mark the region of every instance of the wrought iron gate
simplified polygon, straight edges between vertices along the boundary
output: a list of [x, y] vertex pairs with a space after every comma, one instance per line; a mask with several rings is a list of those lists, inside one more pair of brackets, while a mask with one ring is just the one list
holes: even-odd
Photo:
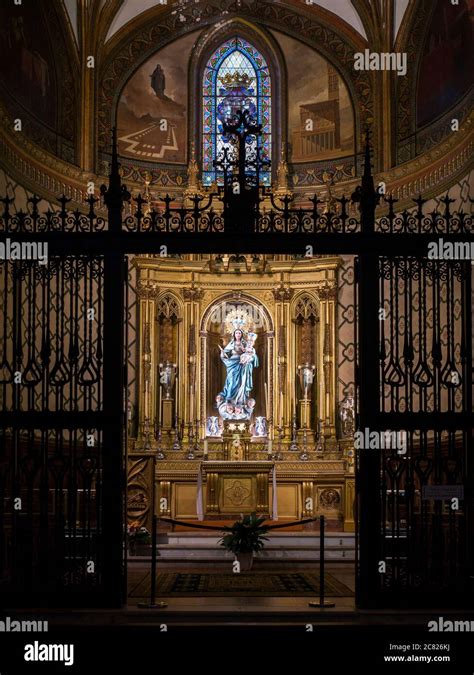
[[[358, 429], [364, 436], [358, 451], [359, 522], [361, 547], [358, 579], [360, 603], [369, 606], [469, 606], [472, 601], [472, 552], [469, 532], [472, 525], [472, 369], [471, 262], [434, 260], [426, 258], [381, 256], [376, 260], [365, 261], [379, 282], [366, 287], [363, 280], [359, 287], [359, 338], [359, 364], [357, 375], [360, 402]], [[377, 322], [362, 316], [367, 310], [377, 317]], [[360, 294], [368, 292], [371, 296], [363, 303]]]
[[[123, 515], [125, 490], [123, 433], [124, 423], [124, 284], [126, 277], [126, 260], [121, 252], [99, 242], [85, 241], [90, 233], [101, 233], [106, 221], [93, 213], [94, 199], [90, 200], [90, 214], [67, 213], [65, 197], [60, 212], [40, 215], [37, 208], [38, 199], [33, 197], [31, 213], [10, 214], [8, 197], [1, 220], [2, 244], [11, 248], [13, 239], [34, 258], [37, 244], [50, 248], [47, 264], [40, 264], [35, 259], [3, 259], [0, 264], [0, 288], [2, 335], [0, 343], [0, 586], [3, 606], [120, 606], [124, 597]], [[119, 206], [114, 210], [113, 190], [109, 195], [109, 239], [120, 227], [121, 191], [116, 194]]]
[[[88, 198], [89, 213], [69, 212], [63, 196], [59, 212], [40, 214], [34, 197], [30, 213], [9, 213], [10, 199], [4, 199], [4, 212], [0, 220], [0, 242], [47, 242], [51, 262], [42, 268], [34, 262], [6, 260], [0, 264], [3, 333], [0, 345], [0, 584], [4, 605], [118, 605], [124, 601], [124, 466], [125, 390], [124, 309], [127, 253], [155, 253], [165, 244], [169, 254], [235, 251], [235, 233], [227, 231], [222, 212], [206, 209], [196, 195], [193, 208], [173, 208], [167, 195], [162, 210], [145, 212], [139, 195], [135, 215], [122, 217], [123, 202], [130, 198], [120, 178], [114, 141], [109, 187], [101, 190], [108, 212], [97, 210], [97, 197]], [[254, 230], [239, 240], [239, 251], [302, 255], [309, 243], [316, 253], [348, 253], [357, 256], [358, 365], [357, 430], [406, 432], [406, 451], [365, 449], [359, 450], [357, 473], [359, 537], [358, 604], [365, 606], [435, 602], [460, 606], [472, 596], [472, 360], [471, 264], [429, 261], [426, 256], [428, 242], [443, 233], [453, 241], [473, 241], [471, 217], [448, 212], [423, 215], [421, 197], [415, 214], [394, 214], [394, 200], [388, 197], [389, 215], [375, 222], [375, 208], [380, 196], [374, 188], [367, 143], [362, 184], [351, 198], [360, 205], [360, 219], [348, 215], [344, 196], [323, 213], [316, 197], [312, 209], [291, 209], [289, 199], [268, 213], [255, 204]], [[432, 498], [449, 492], [460, 496], [457, 510], [446, 500]]]

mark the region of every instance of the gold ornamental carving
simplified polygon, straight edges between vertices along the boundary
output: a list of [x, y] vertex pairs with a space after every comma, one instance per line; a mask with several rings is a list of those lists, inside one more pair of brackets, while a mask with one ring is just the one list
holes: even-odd
[[281, 302], [285, 302], [289, 301], [293, 297], [294, 291], [291, 287], [285, 286], [282, 281], [279, 286], [274, 288], [272, 292], [274, 299]]
[[251, 490], [240, 480], [234, 480], [230, 486], [225, 489], [225, 495], [232, 505], [241, 506], [246, 502], [251, 494]]
[[321, 491], [319, 497], [319, 502], [321, 507], [328, 510], [332, 510], [338, 508], [341, 501], [340, 493], [338, 489], [332, 488], [328, 488]]
[[324, 381], [326, 393], [329, 393], [331, 389], [331, 371], [332, 351], [331, 328], [329, 323], [325, 324], [324, 335], [323, 360], [324, 377]]
[[204, 292], [202, 288], [198, 287], [193, 283], [190, 288], [183, 288], [182, 291], [183, 298], [186, 300], [197, 301], [201, 300], [204, 296]]
[[138, 521], [139, 526], [145, 526], [148, 517], [150, 506], [150, 490], [151, 486], [146, 474], [149, 466], [149, 458], [140, 458], [135, 460], [129, 460], [127, 482], [128, 486], [127, 495], [127, 518], [129, 522], [134, 522]]
[[325, 284], [324, 286], [317, 288], [317, 293], [320, 300], [324, 300], [328, 301], [330, 300], [337, 301], [337, 293], [338, 291], [336, 283], [331, 284]]
[[147, 280], [139, 279], [136, 287], [136, 291], [139, 298], [145, 300], [154, 300], [158, 298], [159, 292], [159, 287], [157, 283], [150, 282]]

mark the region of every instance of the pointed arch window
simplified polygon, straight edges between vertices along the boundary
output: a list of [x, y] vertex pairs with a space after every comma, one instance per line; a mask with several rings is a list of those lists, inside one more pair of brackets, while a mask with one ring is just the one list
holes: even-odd
[[[230, 139], [223, 134], [223, 122], [239, 110], [248, 109], [257, 122], [262, 125], [262, 137], [248, 139], [254, 146], [258, 146], [262, 159], [271, 159], [271, 79], [267, 63], [259, 51], [242, 37], [235, 37], [223, 43], [210, 57], [205, 67], [203, 79], [202, 120], [202, 181], [206, 185], [222, 181], [222, 173], [214, 168], [213, 163], [225, 147], [231, 147]], [[271, 178], [269, 169], [260, 174], [261, 183], [270, 184]]]

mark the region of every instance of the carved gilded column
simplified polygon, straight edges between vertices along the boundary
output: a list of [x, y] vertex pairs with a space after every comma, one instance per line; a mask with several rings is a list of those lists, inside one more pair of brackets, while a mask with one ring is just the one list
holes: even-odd
[[313, 481], [304, 481], [302, 484], [302, 518], [313, 517], [314, 511], [314, 485]]
[[257, 480], [257, 504], [256, 508], [258, 513], [269, 513], [269, 489], [268, 472], [266, 473], [258, 473], [256, 478]]
[[217, 488], [218, 484], [219, 474], [215, 473], [207, 473], [206, 483], [206, 487], [207, 503], [206, 513], [219, 513], [218, 497], [218, 493]]
[[275, 300], [275, 312], [277, 336], [277, 384], [276, 391], [278, 398], [274, 407], [276, 413], [274, 422], [275, 428], [282, 426], [284, 433], [284, 437], [289, 437], [291, 433], [291, 418], [292, 414], [291, 403], [291, 379], [288, 367], [288, 346], [287, 342], [288, 336], [288, 326], [290, 322], [290, 308], [289, 303], [295, 291], [288, 286], [285, 286], [282, 280], [279, 287], [273, 289], [273, 293]]
[[350, 532], [354, 532], [355, 530], [354, 510], [356, 494], [355, 487], [355, 479], [346, 477], [344, 487], [344, 531]]
[[324, 436], [335, 438], [336, 434], [336, 352], [336, 342], [337, 314], [336, 310], [337, 294], [337, 287], [334, 281], [317, 290], [320, 301], [320, 320], [321, 324], [320, 337], [320, 351], [318, 367], [319, 373], [318, 383], [319, 387], [320, 414]]
[[157, 283], [142, 276], [138, 281], [137, 288], [137, 293], [139, 305], [139, 390], [139, 438], [149, 437], [154, 428], [156, 412], [156, 379], [155, 375], [157, 368], [156, 355], [153, 346], [155, 342], [155, 326], [156, 304], [159, 290]]
[[198, 386], [197, 371], [197, 327], [199, 324], [199, 304], [204, 294], [202, 289], [198, 287], [192, 281], [191, 288], [182, 288], [182, 294], [185, 301], [185, 319], [184, 330], [187, 350], [187, 360], [185, 370], [183, 383], [182, 383], [184, 398], [182, 410], [182, 415], [188, 430], [188, 436], [192, 436], [193, 425], [196, 420], [200, 422], [200, 435], [202, 439], [205, 433], [203, 429], [205, 421], [199, 419], [200, 403], [200, 387]]
[[[167, 517], [171, 517], [172, 513], [171, 506], [171, 481], [159, 481], [159, 488], [158, 495], [159, 497], [157, 507], [157, 515]], [[153, 479], [156, 480], [156, 475]]]

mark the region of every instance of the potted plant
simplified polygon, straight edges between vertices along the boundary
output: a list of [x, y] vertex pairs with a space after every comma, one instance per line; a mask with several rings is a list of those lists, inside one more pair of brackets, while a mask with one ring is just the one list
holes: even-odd
[[224, 533], [219, 542], [227, 550], [233, 552], [240, 565], [240, 571], [249, 571], [252, 566], [254, 553], [260, 551], [264, 546], [264, 541], [268, 540], [268, 537], [264, 536], [268, 531], [268, 527], [261, 525], [267, 519], [264, 517], [257, 517], [256, 512], [249, 515], [243, 516], [231, 526], [224, 528]]
[[129, 550], [131, 555], [135, 555], [136, 551], [138, 545], [142, 544], [144, 545], [149, 543], [151, 538], [149, 532], [146, 527], [140, 526], [139, 521], [134, 521], [128, 525], [127, 530], [127, 541], [129, 546]]

